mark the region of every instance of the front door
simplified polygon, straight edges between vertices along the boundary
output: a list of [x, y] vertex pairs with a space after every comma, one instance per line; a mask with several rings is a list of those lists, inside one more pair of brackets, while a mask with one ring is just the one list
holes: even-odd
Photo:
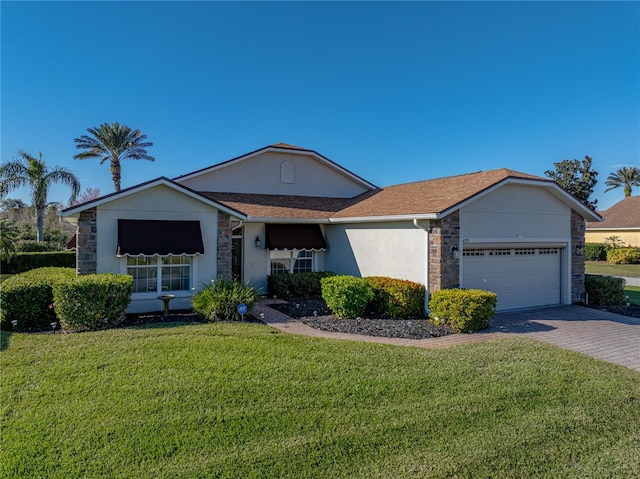
[[232, 251], [231, 266], [232, 280], [242, 281], [242, 237], [238, 237], [234, 236], [232, 239]]

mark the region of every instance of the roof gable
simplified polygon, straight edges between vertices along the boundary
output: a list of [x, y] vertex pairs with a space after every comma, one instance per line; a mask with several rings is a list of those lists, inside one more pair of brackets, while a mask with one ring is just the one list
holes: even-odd
[[[221, 191], [251, 193], [305, 195], [308, 190], [310, 196], [353, 196], [362, 192], [376, 189], [374, 185], [313, 150], [284, 143], [277, 143], [215, 165], [174, 178], [175, 181], [198, 191]], [[289, 173], [283, 173], [286, 169]]]

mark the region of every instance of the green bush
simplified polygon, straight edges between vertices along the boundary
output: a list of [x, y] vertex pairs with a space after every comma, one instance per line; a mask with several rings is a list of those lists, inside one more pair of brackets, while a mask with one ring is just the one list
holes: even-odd
[[3, 274], [15, 274], [39, 268], [48, 267], [54, 267], [75, 268], [76, 259], [76, 255], [74, 251], [57, 251], [53, 252], [29, 252], [17, 253], [10, 262], [1, 262], [0, 267]]
[[605, 261], [607, 258], [607, 245], [603, 243], [585, 243], [584, 248], [584, 255], [586, 261]]
[[280, 273], [268, 276], [267, 281], [267, 288], [269, 296], [276, 296], [282, 299], [289, 300], [295, 298], [308, 298], [321, 296], [322, 292], [321, 287], [321, 282], [322, 278], [335, 276], [335, 273], [329, 272], [301, 272], [299, 273]]
[[375, 276], [365, 278], [371, 286], [374, 294], [373, 299], [366, 308], [370, 311], [380, 313], [387, 314], [393, 318], [417, 318], [423, 316], [424, 304], [425, 287], [421, 284], [406, 280], [397, 279], [386, 277]]
[[58, 321], [53, 306], [54, 301], [52, 287], [56, 282], [74, 279], [76, 275], [75, 268], [39, 268], [30, 271], [15, 275], [3, 281], [0, 287], [0, 323], [3, 329], [9, 329], [12, 321], [17, 319], [17, 330], [36, 330], [51, 329], [50, 323]]
[[608, 263], [613, 264], [640, 264], [640, 250], [633, 248], [612, 248], [607, 251], [606, 259]]
[[340, 318], [355, 318], [364, 315], [367, 306], [374, 296], [371, 286], [367, 280], [363, 278], [358, 278], [351, 276], [332, 276], [321, 279], [321, 284], [322, 296], [328, 306], [334, 314]]
[[16, 248], [18, 252], [45, 252], [60, 251], [60, 248], [56, 244], [45, 242], [38, 242], [34, 240], [21, 240], [16, 243]]
[[116, 326], [124, 319], [126, 310], [131, 300], [133, 281], [133, 276], [108, 273], [77, 276], [68, 280], [54, 283], [53, 288], [54, 307], [62, 329], [74, 331], [93, 330]]
[[195, 311], [210, 321], [221, 320], [241, 320], [241, 316], [237, 311], [238, 304], [245, 304], [250, 311], [256, 303], [258, 296], [257, 292], [253, 287], [243, 284], [238, 281], [234, 281], [219, 279], [208, 284], [195, 294], [192, 300], [192, 306]]
[[603, 305], [618, 305], [623, 303], [625, 299], [624, 289], [625, 283], [625, 279], [610, 276], [594, 275], [587, 274], [585, 277], [585, 289], [587, 296], [586, 301], [588, 304]]
[[430, 318], [436, 324], [447, 324], [457, 332], [468, 333], [488, 327], [490, 320], [495, 314], [497, 295], [491, 292], [480, 290], [455, 288], [436, 291], [432, 294], [429, 302]]

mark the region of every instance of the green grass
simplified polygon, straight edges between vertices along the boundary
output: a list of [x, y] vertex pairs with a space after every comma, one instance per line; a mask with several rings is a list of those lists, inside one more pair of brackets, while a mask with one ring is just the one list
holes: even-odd
[[633, 304], [638, 305], [640, 306], [640, 286], [626, 286], [624, 290], [625, 295], [629, 298], [629, 302]]
[[531, 478], [640, 477], [640, 373], [527, 339], [504, 339], [440, 350], [431, 350], [290, 336], [263, 325], [218, 323], [191, 325], [171, 324], [79, 334], [3, 334], [1, 404], [0, 477], [94, 478], [411, 478], [470, 477]]
[[586, 274], [593, 274], [628, 277], [640, 277], [640, 264], [630, 265], [615, 265], [604, 262], [590, 261], [586, 261], [585, 264]]

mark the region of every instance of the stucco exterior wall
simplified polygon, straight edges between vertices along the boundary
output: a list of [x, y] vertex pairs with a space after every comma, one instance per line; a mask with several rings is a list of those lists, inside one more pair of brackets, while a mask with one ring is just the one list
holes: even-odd
[[361, 277], [370, 276], [385, 276], [413, 281], [422, 284], [427, 283], [427, 234], [424, 230], [416, 228], [411, 222], [390, 222], [388, 223], [374, 223], [329, 225], [325, 227], [327, 246], [325, 261], [326, 269], [339, 274], [347, 274]]
[[634, 247], [640, 247], [640, 230], [632, 231], [634, 230], [613, 230], [599, 231], [587, 230], [585, 234], [585, 242], [590, 243], [606, 243], [606, 238], [613, 236], [617, 236], [619, 240], [623, 242], [625, 246]]
[[567, 241], [571, 234], [570, 227], [571, 209], [540, 188], [516, 185], [506, 185], [460, 209], [460, 235], [463, 242], [476, 240], [519, 241], [536, 241], [562, 238]]
[[307, 196], [352, 197], [364, 192], [365, 188], [327, 165], [308, 155], [267, 152], [209, 172], [193, 178], [179, 181], [182, 185], [197, 191], [204, 191], [296, 195]]
[[[192, 266], [192, 288], [196, 288], [216, 277], [217, 267], [217, 232], [218, 210], [160, 184], [155, 187], [118, 199], [97, 207], [97, 273], [112, 272], [126, 273], [126, 260], [116, 256], [117, 244], [117, 219], [168, 220], [195, 220], [200, 221], [205, 254], [194, 256]], [[162, 302], [156, 298], [157, 293], [134, 293], [128, 312], [144, 312], [161, 310]], [[172, 309], [189, 309], [192, 292], [179, 293], [170, 305]]]

